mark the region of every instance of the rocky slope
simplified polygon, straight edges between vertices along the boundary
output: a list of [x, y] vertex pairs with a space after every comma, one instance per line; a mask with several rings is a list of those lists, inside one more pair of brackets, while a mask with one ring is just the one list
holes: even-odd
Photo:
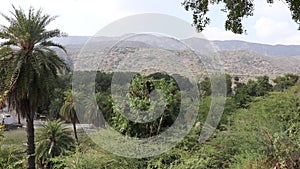
[[[225, 72], [234, 75], [254, 77], [254, 76], [267, 75], [272, 77], [288, 73], [293, 73], [300, 74], [300, 57], [288, 55], [300, 54], [300, 46], [272, 46], [256, 44], [248, 46], [246, 42], [242, 42], [234, 41], [233, 46], [228, 42], [223, 42], [223, 47], [220, 47], [220, 41], [214, 42], [209, 42], [205, 40], [195, 38], [183, 40], [184, 43], [175, 39], [150, 35], [137, 36], [118, 42], [118, 38], [113, 38], [101, 37], [92, 39], [88, 44], [82, 44], [87, 40], [78, 38], [76, 42], [70, 43], [71, 39], [66, 46], [68, 54], [59, 53], [62, 57], [66, 58], [70, 64], [74, 64], [75, 69], [90, 70], [115, 71], [129, 69], [133, 71], [139, 71], [143, 69], [151, 70], [157, 70], [161, 69], [172, 72], [193, 72], [197, 74], [202, 74], [206, 71], [222, 70], [224, 68]], [[289, 50], [286, 56], [271, 56], [269, 52], [271, 48], [282, 52]], [[194, 51], [190, 50], [189, 47], [193, 48]], [[227, 50], [223, 49], [227, 46]], [[240, 48], [244, 50], [236, 50]], [[253, 47], [256, 51], [252, 50]], [[260, 54], [265, 53], [266, 55]]]

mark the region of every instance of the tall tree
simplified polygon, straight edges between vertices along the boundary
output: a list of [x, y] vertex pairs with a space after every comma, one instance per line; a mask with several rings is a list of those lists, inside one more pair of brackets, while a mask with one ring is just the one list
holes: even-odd
[[[113, 127], [124, 135], [128, 135], [132, 137], [148, 137], [153, 136], [159, 134], [165, 130], [172, 125], [178, 116], [180, 109], [181, 93], [187, 91], [180, 91], [174, 79], [171, 78], [162, 74], [156, 73], [158, 74], [148, 76], [142, 75], [136, 75], [132, 80], [130, 84], [129, 93], [125, 96], [128, 98], [129, 102], [124, 101], [124, 97], [115, 95], [115, 97], [121, 97], [122, 103], [120, 102], [117, 104], [113, 103], [113, 108], [112, 117], [110, 123]], [[122, 115], [122, 113], [129, 114], [137, 121], [132, 121]], [[162, 93], [160, 94], [156, 93], [159, 89]], [[150, 119], [156, 119], [154, 120], [148, 120]]]
[[[185, 0], [182, 4], [187, 11], [191, 11], [193, 16], [193, 23], [198, 31], [203, 31], [206, 26], [210, 23], [210, 18], [206, 16], [210, 6], [222, 3], [224, 4], [224, 8], [221, 10], [227, 14], [227, 19], [225, 22], [225, 29], [234, 33], [241, 34], [246, 32], [242, 24], [242, 20], [246, 17], [253, 16], [254, 6], [253, 0]], [[299, 30], [300, 28], [300, 9], [299, 11], [300, 1], [298, 0], [278, 0], [287, 5], [291, 12], [292, 18], [295, 22], [299, 24]], [[265, 0], [269, 3], [274, 3], [274, 0]]]
[[63, 46], [55, 43], [51, 40], [54, 37], [59, 37], [63, 35], [58, 29], [47, 31], [46, 26], [52, 22], [56, 17], [52, 17], [47, 14], [43, 14], [42, 10], [35, 10], [31, 7], [27, 14], [20, 8], [18, 9], [13, 6], [13, 10], [9, 12], [11, 16], [1, 14], [8, 22], [9, 26], [1, 25], [0, 36], [4, 41], [0, 46], [1, 50], [7, 50], [4, 52], [0, 52], [0, 62], [5, 62], [7, 66], [4, 76], [5, 78], [5, 89], [2, 89], [0, 103], [4, 103], [6, 101], [21, 114], [22, 118], [26, 118], [27, 144], [28, 163], [27, 165], [28, 169], [35, 169], [35, 163], [34, 122], [34, 117], [38, 107], [42, 102], [46, 100], [49, 92], [49, 85], [55, 81], [60, 73], [64, 73], [69, 70], [67, 64], [55, 52], [52, 47], [58, 47], [66, 52]]

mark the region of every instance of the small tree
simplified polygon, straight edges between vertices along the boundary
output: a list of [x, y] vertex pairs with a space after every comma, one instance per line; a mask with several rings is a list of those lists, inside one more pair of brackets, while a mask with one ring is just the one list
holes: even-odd
[[274, 90], [277, 91], [283, 91], [290, 87], [294, 85], [298, 82], [299, 76], [292, 74], [286, 74], [285, 76], [281, 76], [277, 77], [272, 81], [275, 83], [276, 83], [274, 87]]
[[61, 108], [60, 113], [65, 119], [66, 120], [72, 123], [73, 127], [74, 135], [77, 142], [78, 142], [78, 138], [77, 134], [76, 123], [80, 122], [79, 121], [75, 110], [74, 103], [74, 95], [78, 95], [79, 94], [72, 91], [73, 90], [69, 90], [65, 92], [64, 91], [65, 97], [65, 101], [62, 107]]
[[269, 77], [267, 76], [260, 76], [262, 77], [258, 77], [257, 80], [257, 85], [258, 89], [257, 90], [257, 94], [258, 96], [262, 96], [272, 91], [272, 87], [273, 87], [269, 82]]
[[51, 168], [52, 164], [50, 160], [50, 159], [60, 155], [64, 155], [69, 149], [69, 151], [74, 150], [75, 146], [74, 146], [75, 141], [71, 136], [71, 134], [69, 130], [65, 127], [64, 127], [62, 122], [57, 120], [58, 121], [50, 121], [44, 125], [43, 124], [43, 128], [38, 132], [37, 138], [36, 161], [38, 164], [40, 168]]

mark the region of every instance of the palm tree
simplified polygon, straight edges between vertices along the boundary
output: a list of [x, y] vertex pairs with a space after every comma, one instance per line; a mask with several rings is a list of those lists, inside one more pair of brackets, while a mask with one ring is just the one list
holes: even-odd
[[6, 86], [3, 91], [0, 103], [7, 101], [24, 118], [26, 118], [27, 141], [28, 169], [35, 169], [35, 163], [34, 124], [34, 117], [38, 106], [47, 99], [49, 91], [49, 87], [57, 78], [59, 73], [65, 73], [65, 71], [69, 69], [63, 58], [62, 60], [51, 47], [57, 47], [65, 51], [64, 47], [50, 40], [54, 37], [59, 37], [63, 35], [58, 29], [47, 31], [46, 26], [56, 18], [42, 13], [42, 9], [36, 11], [31, 7], [27, 15], [21, 8], [17, 10], [13, 5], [13, 10], [10, 12], [12, 16], [1, 14], [10, 24], [9, 26], [1, 25], [0, 36], [4, 41], [0, 46], [0, 49], [10, 48], [11, 49], [1, 53], [0, 58], [0, 62], [4, 62], [8, 65], [5, 72]]
[[72, 123], [73, 127], [74, 135], [77, 142], [78, 144], [78, 139], [76, 127], [76, 123], [80, 122], [79, 121], [75, 110], [74, 103], [74, 98], [79, 96], [79, 93], [75, 92], [71, 90], [66, 90], [68, 91], [64, 92], [65, 96], [65, 101], [63, 105], [60, 110], [60, 113], [65, 119], [66, 120]]
[[50, 160], [50, 158], [56, 157], [57, 156], [66, 154], [67, 151], [71, 151], [75, 149], [75, 141], [71, 135], [71, 132], [65, 127], [63, 125], [62, 121], [57, 120], [55, 121], [49, 121], [48, 123], [44, 124], [42, 129], [39, 132], [37, 136], [37, 142], [36, 157], [36, 161], [39, 165], [40, 168], [51, 168], [52, 164]]

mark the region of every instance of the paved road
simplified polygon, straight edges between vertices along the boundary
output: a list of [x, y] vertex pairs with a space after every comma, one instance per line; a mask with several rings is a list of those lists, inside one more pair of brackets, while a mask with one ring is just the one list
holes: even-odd
[[[36, 120], [34, 122], [34, 128], [42, 128], [43, 124], [47, 122], [46, 121]], [[77, 129], [82, 128], [90, 128], [93, 126], [90, 124], [76, 124], [76, 127]], [[69, 123], [65, 123], [66, 127], [72, 129], [73, 129], [73, 125]], [[25, 124], [24, 122], [23, 124]]]

